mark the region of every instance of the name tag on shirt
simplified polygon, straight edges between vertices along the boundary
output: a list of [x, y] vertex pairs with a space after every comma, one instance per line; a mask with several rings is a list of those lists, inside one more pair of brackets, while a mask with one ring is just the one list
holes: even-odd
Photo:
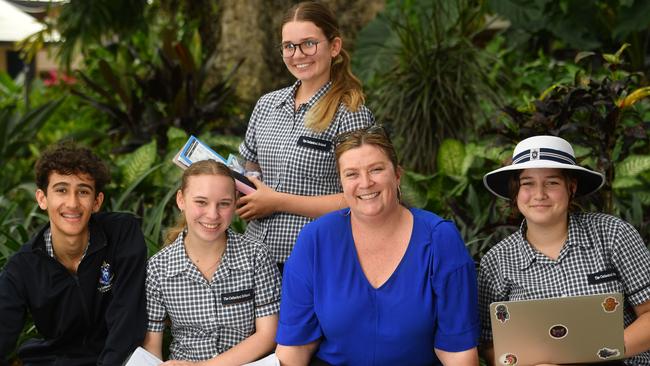
[[611, 269], [587, 275], [588, 283], [592, 285], [604, 283], [613, 281], [618, 280], [618, 275], [615, 270]]
[[222, 305], [227, 305], [240, 303], [252, 300], [254, 297], [254, 289], [245, 290], [227, 293], [221, 294], [221, 299]]
[[300, 136], [296, 145], [308, 148], [326, 152], [331, 150], [332, 146], [332, 142], [327, 140], [321, 139], [305, 136]]

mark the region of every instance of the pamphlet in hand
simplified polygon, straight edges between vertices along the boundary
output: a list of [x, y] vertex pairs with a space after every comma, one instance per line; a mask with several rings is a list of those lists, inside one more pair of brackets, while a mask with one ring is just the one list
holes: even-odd
[[174, 163], [183, 169], [185, 169], [193, 163], [198, 161], [211, 159], [222, 163], [228, 166], [231, 170], [235, 179], [236, 189], [243, 194], [250, 194], [256, 190], [255, 186], [243, 173], [245, 172], [241, 168], [237, 169], [238, 165], [232, 155], [227, 160], [217, 153], [204, 143], [194, 136], [191, 136], [181, 150], [176, 155], [173, 159]]
[[279, 360], [278, 359], [275, 354], [276, 353], [274, 353], [260, 360], [249, 363], [242, 365], [243, 366], [280, 366]]
[[138, 347], [133, 353], [124, 366], [157, 366], [163, 363], [162, 361], [152, 354], [141, 347]]

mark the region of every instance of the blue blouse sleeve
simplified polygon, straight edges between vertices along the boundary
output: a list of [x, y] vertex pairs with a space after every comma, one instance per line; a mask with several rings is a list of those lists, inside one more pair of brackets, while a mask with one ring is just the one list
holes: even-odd
[[458, 352], [470, 349], [477, 346], [479, 333], [477, 278], [474, 262], [468, 253], [458, 231], [451, 222], [445, 221], [436, 226], [432, 234], [433, 251], [432, 256], [433, 265], [432, 282], [434, 287], [433, 291], [436, 298], [437, 319], [437, 327], [434, 344], [436, 349], [451, 352]]
[[276, 342], [283, 345], [304, 345], [319, 339], [322, 335], [321, 327], [315, 312], [313, 290], [313, 275], [314, 245], [316, 241], [315, 233], [308, 224], [299, 235], [291, 255], [285, 264], [282, 285], [282, 293], [280, 307], [280, 314]]

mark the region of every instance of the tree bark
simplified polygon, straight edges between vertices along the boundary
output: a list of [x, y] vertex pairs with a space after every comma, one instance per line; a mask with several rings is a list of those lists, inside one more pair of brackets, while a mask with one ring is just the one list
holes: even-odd
[[[297, 1], [291, 0], [222, 0], [219, 4], [219, 25], [215, 66], [214, 72], [221, 78], [241, 59], [245, 59], [232, 81], [240, 101], [251, 105], [264, 93], [289, 85], [295, 80], [286, 69], [278, 50], [281, 39], [281, 22], [285, 11]], [[359, 31], [383, 9], [384, 0], [330, 0], [325, 2], [331, 6], [338, 18], [344, 41], [344, 47], [351, 52], [354, 47], [354, 39]]]

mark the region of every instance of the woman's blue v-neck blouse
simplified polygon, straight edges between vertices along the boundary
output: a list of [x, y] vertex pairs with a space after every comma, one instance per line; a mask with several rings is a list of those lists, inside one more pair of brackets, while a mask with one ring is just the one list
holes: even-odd
[[456, 352], [471, 349], [477, 345], [479, 326], [477, 306], [477, 288], [475, 266], [455, 226], [432, 213], [417, 209], [410, 209], [414, 219], [411, 238], [404, 256], [394, 272], [385, 283], [376, 289], [371, 286], [361, 268], [353, 240], [348, 210], [336, 211], [326, 215], [307, 225], [301, 232], [291, 255], [285, 264], [277, 341], [281, 345], [302, 345], [321, 339], [318, 358], [334, 365], [425, 365], [440, 364], [434, 353], [434, 348], [450, 352]]

